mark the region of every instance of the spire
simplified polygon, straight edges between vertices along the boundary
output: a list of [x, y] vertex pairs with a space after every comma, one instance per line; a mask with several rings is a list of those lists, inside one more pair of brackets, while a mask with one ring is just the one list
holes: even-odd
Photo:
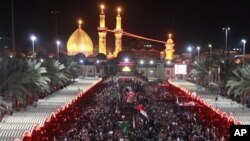
[[165, 47], [165, 59], [168, 60], [172, 60], [173, 58], [173, 54], [175, 50], [174, 47], [175, 45], [172, 39], [172, 34], [170, 34], [172, 33], [168, 34], [168, 39], [165, 45], [166, 49]]
[[118, 16], [120, 16], [121, 10], [121, 8], [119, 7], [117, 8]]
[[100, 28], [105, 28], [105, 17], [104, 10], [105, 6], [103, 4], [101, 5], [100, 6], [101, 10], [100, 15]]
[[169, 39], [173, 38], [172, 37], [172, 34], [170, 34], [172, 33], [168, 34]]
[[100, 18], [99, 27], [96, 29], [98, 29], [99, 41], [99, 53], [102, 53], [106, 55], [106, 35], [107, 31], [106, 30], [107, 28], [105, 26], [105, 15], [104, 11], [105, 7], [103, 4], [101, 5], [100, 6], [101, 11], [99, 16]]
[[120, 14], [121, 12], [121, 8], [119, 6], [117, 9], [118, 14], [116, 18], [116, 29], [120, 30], [121, 28], [121, 18]]
[[122, 32], [121, 21], [122, 19], [120, 14], [121, 12], [121, 8], [119, 7], [118, 6], [117, 11], [118, 13], [116, 17], [116, 22], [115, 37], [115, 46], [114, 57], [116, 57], [119, 52], [122, 51]]
[[78, 20], [79, 28], [81, 28], [82, 22], [82, 20]]
[[101, 10], [101, 14], [104, 14], [104, 10], [105, 6], [103, 4], [101, 5], [100, 6]]

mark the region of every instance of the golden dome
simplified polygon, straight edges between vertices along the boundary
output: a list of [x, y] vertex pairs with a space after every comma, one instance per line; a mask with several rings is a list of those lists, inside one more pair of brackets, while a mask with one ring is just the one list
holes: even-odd
[[81, 22], [79, 22], [79, 28], [74, 32], [73, 33], [68, 40], [67, 45], [67, 49], [68, 55], [74, 55], [79, 53], [83, 53], [86, 57], [90, 55], [93, 55], [93, 43], [91, 39], [87, 33], [83, 30], [81, 28]]

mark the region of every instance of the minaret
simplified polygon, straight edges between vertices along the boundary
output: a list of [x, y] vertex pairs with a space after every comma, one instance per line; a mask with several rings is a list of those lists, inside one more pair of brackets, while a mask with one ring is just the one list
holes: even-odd
[[98, 28], [99, 40], [99, 53], [102, 53], [106, 55], [107, 54], [106, 51], [106, 40], [107, 28], [105, 26], [105, 20], [104, 7], [105, 9], [104, 5], [101, 5], [100, 20], [100, 24]]
[[116, 22], [115, 37], [115, 50], [113, 55], [115, 56], [113, 57], [117, 57], [117, 55], [122, 49], [122, 33], [121, 22], [121, 18], [120, 11], [121, 13], [121, 8], [119, 8], [117, 9], [118, 15], [116, 17]]
[[173, 54], [175, 50], [174, 49], [175, 44], [174, 43], [172, 39], [172, 35], [170, 34], [167, 36], [169, 37], [165, 45], [166, 48], [165, 51], [166, 56], [165, 57], [166, 60], [172, 60], [173, 58]]

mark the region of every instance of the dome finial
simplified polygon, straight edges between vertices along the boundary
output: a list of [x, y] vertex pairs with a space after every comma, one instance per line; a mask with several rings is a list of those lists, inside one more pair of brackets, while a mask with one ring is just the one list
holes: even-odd
[[168, 35], [169, 39], [173, 38], [172, 37], [172, 34], [170, 32]]
[[121, 8], [119, 6], [117, 9], [117, 10], [119, 16], [121, 12]]
[[100, 5], [101, 11], [101, 13], [104, 13], [105, 6], [102, 4]]
[[81, 18], [79, 21], [78, 19], [79, 28], [81, 28], [82, 22]]

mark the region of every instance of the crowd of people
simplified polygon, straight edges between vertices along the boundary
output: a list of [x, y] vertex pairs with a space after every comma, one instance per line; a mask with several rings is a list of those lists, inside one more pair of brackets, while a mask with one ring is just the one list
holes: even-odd
[[[120, 79], [109, 79], [109, 81], [103, 81], [95, 86], [69, 105], [62, 109], [52, 116], [48, 122], [38, 129], [32, 132], [31, 140], [39, 141], [40, 140], [69, 141], [221, 141], [228, 140], [227, 129], [222, 125], [227, 123], [226, 119], [222, 118], [207, 107], [199, 106], [199, 102], [196, 101], [196, 105], [183, 106], [180, 103], [190, 100], [190, 98], [185, 97], [183, 92], [179, 89], [165, 82], [148, 82], [135, 79], [129, 79], [124, 78]], [[24, 140], [28, 141], [29, 139]]]
[[[220, 135], [219, 134], [218, 129], [214, 126], [206, 127], [197, 116], [195, 110], [186, 108], [182, 109], [176, 104], [176, 96], [166, 89], [159, 87], [158, 83], [143, 83], [143, 82], [130, 79], [124, 79], [117, 82], [106, 82], [102, 90], [94, 95], [85, 106], [82, 115], [72, 127], [68, 130], [67, 134], [63, 133], [59, 134], [58, 139], [60, 141], [97, 141], [101, 140], [108, 141], [123, 141], [121, 140], [134, 141], [197, 141], [195, 140], [204, 141], [222, 141], [226, 138]], [[124, 99], [131, 92], [134, 94], [129, 102]], [[136, 108], [139, 104], [146, 113], [143, 114]]]

